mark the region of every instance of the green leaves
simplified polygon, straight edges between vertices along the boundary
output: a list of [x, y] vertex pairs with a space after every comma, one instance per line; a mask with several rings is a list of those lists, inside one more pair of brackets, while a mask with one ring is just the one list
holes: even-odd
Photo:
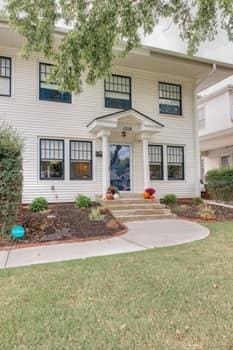
[[17, 217], [18, 209], [21, 202], [22, 182], [22, 161], [21, 157], [22, 145], [22, 141], [15, 131], [9, 127], [0, 124], [0, 238], [9, 235], [9, 231], [13, 224], [14, 224]]
[[[45, 57], [53, 61], [55, 65], [52, 79], [58, 82], [61, 90], [80, 92], [84, 75], [87, 83], [92, 84], [98, 79], [105, 77], [111, 70], [114, 58], [119, 55], [123, 56], [140, 44], [140, 33], [149, 34], [153, 31], [154, 27], [160, 18], [171, 18], [179, 27], [181, 37], [188, 42], [188, 54], [194, 54], [202, 41], [214, 39], [220, 27], [228, 33], [229, 40], [233, 40], [233, 2], [229, 0], [143, 0], [137, 1], [127, 0], [38, 0], [6, 0], [6, 10], [10, 23], [26, 40], [22, 53], [27, 57], [35, 51], [41, 51]], [[71, 29], [68, 34], [54, 42], [55, 37], [54, 29], [60, 19]], [[112, 49], [120, 42], [124, 42], [123, 52], [117, 53]]]
[[208, 190], [214, 199], [228, 201], [233, 200], [233, 167], [229, 168], [215, 169], [208, 172], [207, 175]]

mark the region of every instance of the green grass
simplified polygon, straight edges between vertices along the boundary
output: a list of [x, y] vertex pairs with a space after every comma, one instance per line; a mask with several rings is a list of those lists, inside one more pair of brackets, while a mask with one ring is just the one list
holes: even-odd
[[175, 247], [156, 249], [144, 252], [37, 266], [0, 271], [0, 350], [43, 349], [59, 350], [68, 349], [100, 350], [111, 349], [131, 349], [186, 350], [190, 349], [233, 350], [233, 222], [208, 224], [212, 234], [205, 240]]

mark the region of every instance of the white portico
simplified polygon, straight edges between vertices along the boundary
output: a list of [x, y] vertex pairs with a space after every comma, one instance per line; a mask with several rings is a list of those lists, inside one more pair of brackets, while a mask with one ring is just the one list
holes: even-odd
[[[88, 126], [89, 131], [97, 137], [102, 139], [102, 164], [103, 174], [102, 193], [105, 194], [109, 185], [119, 183], [119, 189], [134, 192], [134, 182], [135, 170], [133, 166], [136, 154], [134, 151], [134, 143], [138, 141], [142, 143], [142, 162], [141, 166], [143, 169], [143, 183], [144, 189], [150, 185], [149, 160], [148, 147], [150, 138], [157, 133], [163, 128], [162, 124], [134, 109], [129, 109], [95, 118]], [[117, 157], [115, 151], [118, 151], [118, 154], [122, 154], [121, 159], [121, 174], [114, 172], [114, 163]], [[122, 169], [122, 164], [125, 164], [125, 169]]]

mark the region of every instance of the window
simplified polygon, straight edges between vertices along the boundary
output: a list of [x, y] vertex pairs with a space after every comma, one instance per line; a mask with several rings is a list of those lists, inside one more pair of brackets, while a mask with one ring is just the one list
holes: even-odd
[[150, 175], [150, 179], [153, 180], [163, 180], [163, 146], [159, 145], [149, 145], [149, 161]]
[[64, 141], [62, 140], [48, 139], [40, 139], [40, 179], [43, 180], [59, 180], [64, 179]]
[[204, 108], [200, 108], [198, 111], [199, 123], [199, 129], [204, 129], [205, 127], [205, 110]]
[[168, 180], [184, 180], [184, 147], [176, 146], [167, 146], [167, 152], [168, 172]]
[[230, 156], [222, 156], [221, 159], [221, 166], [222, 168], [226, 168], [230, 166]]
[[126, 109], [130, 109], [131, 107], [131, 78], [117, 75], [110, 75], [105, 81], [105, 107], [112, 108]]
[[92, 142], [88, 141], [70, 141], [70, 179], [73, 180], [91, 180], [92, 178]]
[[5, 57], [0, 56], [0, 96], [11, 96], [11, 58]]
[[169, 84], [170, 83], [159, 82], [159, 111], [162, 115], [163, 114], [182, 115], [182, 98], [181, 85]]
[[40, 100], [52, 101], [56, 102], [71, 103], [71, 93], [67, 92], [60, 92], [58, 88], [58, 85], [54, 83], [49, 83], [47, 80], [49, 76], [51, 69], [54, 66], [50, 64], [40, 63], [39, 66], [39, 96]]

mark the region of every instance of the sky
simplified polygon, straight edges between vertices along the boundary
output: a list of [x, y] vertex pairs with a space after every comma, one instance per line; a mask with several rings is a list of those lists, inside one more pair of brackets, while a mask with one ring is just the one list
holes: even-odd
[[[187, 46], [180, 37], [178, 28], [171, 21], [165, 20], [161, 20], [151, 35], [143, 38], [143, 43], [149, 45], [159, 47], [165, 49], [186, 53]], [[210, 42], [205, 42], [201, 44], [198, 52], [196, 56], [202, 57], [233, 64], [233, 42], [229, 42], [226, 32], [220, 31], [214, 41]], [[228, 84], [233, 84], [233, 76], [226, 79], [212, 87], [208, 89], [203, 92], [204, 94], [209, 93], [218, 89]]]
[[[150, 45], [156, 47], [185, 53], [187, 48], [185, 43], [181, 40], [177, 26], [175, 26], [171, 20], [163, 19], [159, 23], [155, 28], [154, 32], [149, 36], [143, 38], [142, 43], [146, 45]], [[226, 32], [221, 31], [217, 36], [213, 42], [206, 42], [202, 43], [196, 56], [202, 57], [209, 58], [213, 60], [216, 59], [216, 60], [233, 64], [233, 42], [229, 42]], [[219, 88], [227, 84], [233, 84], [233, 76], [211, 88], [211, 91]], [[0, 9], [4, 1], [5, 0], [0, 0]]]

